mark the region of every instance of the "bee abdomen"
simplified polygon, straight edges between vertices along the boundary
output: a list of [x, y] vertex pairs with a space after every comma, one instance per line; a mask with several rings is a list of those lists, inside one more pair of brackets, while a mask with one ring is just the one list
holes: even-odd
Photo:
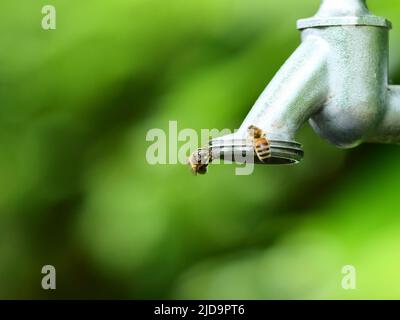
[[267, 138], [260, 138], [254, 141], [254, 149], [256, 154], [258, 158], [261, 162], [265, 162], [263, 161], [271, 157], [271, 153], [270, 144]]

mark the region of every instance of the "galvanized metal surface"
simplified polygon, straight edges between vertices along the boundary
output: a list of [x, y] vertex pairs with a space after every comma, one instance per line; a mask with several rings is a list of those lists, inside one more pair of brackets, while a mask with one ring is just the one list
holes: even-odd
[[[388, 32], [391, 26], [388, 20], [370, 14], [364, 0], [323, 0], [319, 11], [313, 18], [299, 20], [298, 26], [302, 31], [302, 43], [282, 67], [258, 99], [238, 131], [234, 134], [215, 139], [210, 142], [213, 156], [221, 158], [251, 152], [253, 145], [247, 130], [250, 126], [255, 126], [263, 130], [271, 143], [271, 158], [263, 163], [280, 164], [298, 163], [303, 154], [300, 144], [294, 141], [296, 132], [307, 120], [318, 134], [336, 146], [343, 148], [350, 148], [366, 142], [400, 143], [400, 86], [388, 86]], [[255, 155], [253, 162], [259, 163]]]

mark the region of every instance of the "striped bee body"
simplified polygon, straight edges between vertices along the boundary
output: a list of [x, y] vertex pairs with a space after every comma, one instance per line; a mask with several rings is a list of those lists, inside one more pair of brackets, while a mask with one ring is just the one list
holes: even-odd
[[258, 158], [263, 164], [266, 159], [267, 159], [271, 157], [271, 151], [270, 144], [264, 132], [260, 129], [254, 126], [250, 126], [248, 129], [250, 137], [252, 138], [254, 151]]

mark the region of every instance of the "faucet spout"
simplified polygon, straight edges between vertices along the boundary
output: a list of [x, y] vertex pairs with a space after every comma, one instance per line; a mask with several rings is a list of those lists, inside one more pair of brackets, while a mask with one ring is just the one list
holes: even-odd
[[239, 133], [245, 133], [248, 128], [252, 125], [262, 129], [270, 139], [293, 140], [296, 133], [301, 126], [315, 113], [319, 111], [326, 99], [328, 90], [327, 71], [327, 58], [329, 51], [329, 46], [324, 40], [312, 35], [307, 37], [299, 47], [286, 62], [266, 88], [258, 99], [239, 129]]
[[297, 20], [297, 28], [301, 31], [302, 43], [285, 63], [265, 89], [252, 108], [237, 132], [211, 140], [208, 147], [202, 149], [191, 159], [192, 167], [196, 173], [204, 173], [208, 163], [217, 158], [232, 160], [236, 162], [250, 162], [265, 164], [290, 164], [299, 162], [303, 156], [302, 146], [295, 141], [295, 135], [307, 120], [318, 135], [340, 148], [353, 148], [364, 142], [400, 143], [400, 86], [388, 86], [388, 34], [392, 24], [387, 19], [373, 15], [368, 9], [365, 0], [323, 0], [320, 8], [316, 15], [310, 18]]
[[[321, 109], [327, 97], [328, 89], [327, 65], [329, 50], [329, 45], [322, 39], [311, 33], [306, 33], [302, 43], [281, 68], [258, 99], [238, 130], [233, 134], [214, 139], [210, 143], [214, 157], [232, 160], [238, 162], [243, 162], [243, 155], [247, 153], [246, 162], [253, 161], [257, 163], [280, 164], [290, 164], [299, 162], [303, 155], [301, 145], [294, 140], [295, 134], [299, 129], [310, 117]], [[265, 158], [259, 157], [254, 146], [255, 141], [249, 133], [249, 128], [258, 128], [268, 142], [269, 156]]]

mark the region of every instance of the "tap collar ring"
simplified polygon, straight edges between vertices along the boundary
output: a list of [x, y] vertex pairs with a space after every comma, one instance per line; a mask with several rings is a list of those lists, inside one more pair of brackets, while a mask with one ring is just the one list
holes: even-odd
[[254, 146], [248, 140], [244, 139], [225, 141], [218, 138], [210, 141], [209, 146], [210, 147], [214, 158], [219, 158], [232, 161], [232, 160], [237, 161], [242, 159], [246, 159], [246, 155], [250, 154], [254, 156], [254, 159], [250, 161], [258, 164], [296, 164], [300, 162], [304, 155], [302, 147], [298, 142], [283, 140], [269, 140], [270, 146], [270, 156], [262, 161], [259, 158], [254, 152]]
[[354, 17], [350, 16], [340, 17], [316, 17], [304, 19], [297, 20], [297, 29], [301, 30], [309, 28], [325, 27], [336, 26], [370, 26], [381, 27], [391, 29], [392, 25], [390, 21], [385, 18], [372, 15], [362, 16]]

